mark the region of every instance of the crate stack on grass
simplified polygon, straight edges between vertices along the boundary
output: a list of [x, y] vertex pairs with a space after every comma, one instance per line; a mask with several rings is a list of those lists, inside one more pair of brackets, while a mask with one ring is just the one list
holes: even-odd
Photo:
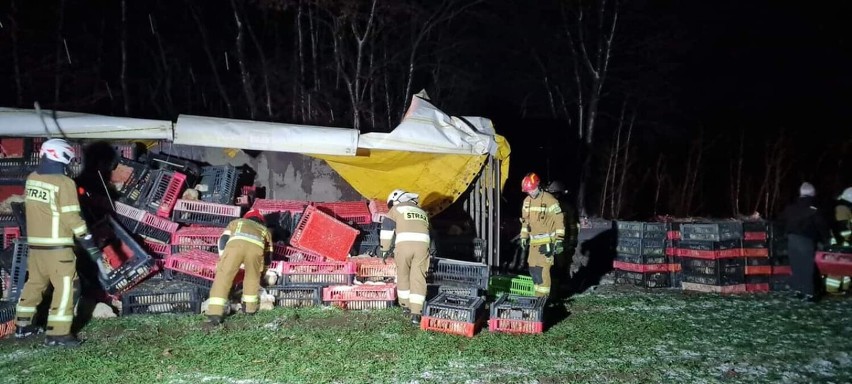
[[420, 327], [423, 330], [473, 337], [481, 328], [488, 316], [484, 297], [475, 297], [455, 295], [448, 292], [438, 294], [435, 298], [426, 302], [423, 308]]
[[487, 265], [480, 263], [461, 261], [446, 258], [432, 257], [427, 275], [427, 298], [434, 297], [441, 293], [445, 293], [462, 296], [474, 297], [478, 297], [484, 294], [488, 289], [490, 271]]
[[677, 269], [671, 262], [671, 257], [667, 255], [667, 237], [668, 229], [666, 223], [617, 221], [618, 237], [616, 248], [616, 257], [613, 263], [617, 283], [634, 285], [646, 288], [662, 288], [671, 287], [671, 273]]
[[692, 291], [726, 293], [746, 292], [745, 275], [745, 259], [742, 255], [742, 249], [743, 227], [741, 222], [735, 221], [719, 221], [704, 223], [687, 223], [681, 224], [681, 239], [679, 243], [678, 254], [681, 258], [682, 278], [682, 289]]
[[770, 239], [769, 224], [764, 221], [743, 221], [743, 228], [742, 254], [745, 259], [745, 283], [747, 292], [762, 293], [771, 291], [772, 273], [769, 244]]
[[546, 297], [534, 297], [509, 294], [503, 293], [495, 302], [491, 304], [490, 311], [490, 318], [488, 322], [488, 327], [490, 332], [508, 333], [517, 334], [538, 334], [543, 332], [544, 328], [544, 311], [546, 303]]
[[666, 251], [665, 251], [670, 268], [670, 280], [672, 288], [682, 288], [682, 273], [681, 258], [678, 253], [679, 244], [681, 239], [681, 228], [682, 222], [674, 221], [665, 221], [666, 229]]

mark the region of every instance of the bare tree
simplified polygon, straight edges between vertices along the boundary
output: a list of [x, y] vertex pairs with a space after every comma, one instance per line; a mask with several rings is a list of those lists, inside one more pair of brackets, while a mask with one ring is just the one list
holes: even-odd
[[667, 178], [666, 160], [664, 155], [661, 152], [658, 156], [654, 170], [655, 179], [656, 183], [655, 185], [654, 206], [654, 216], [658, 216], [658, 210], [660, 197], [663, 186]]
[[240, 69], [242, 84], [248, 106], [250, 119], [254, 119], [256, 115], [256, 104], [255, 97], [252, 85], [252, 81], [246, 65], [247, 60], [244, 51], [243, 24], [235, 0], [230, 0], [231, 4], [237, 31], [235, 42], [237, 52], [238, 62]]
[[191, 2], [188, 2], [190, 11], [201, 36], [202, 44], [210, 66], [218, 90], [221, 98], [225, 105], [229, 117], [234, 117], [233, 108], [218, 71], [217, 65], [211, 50], [209, 41], [205, 27], [198, 12], [194, 7]]
[[64, 45], [64, 40], [62, 35], [64, 26], [65, 8], [66, 0], [60, 0], [59, 5], [59, 11], [56, 38], [55, 58], [54, 104], [59, 104], [60, 98], [61, 79], [62, 69], [62, 49]]

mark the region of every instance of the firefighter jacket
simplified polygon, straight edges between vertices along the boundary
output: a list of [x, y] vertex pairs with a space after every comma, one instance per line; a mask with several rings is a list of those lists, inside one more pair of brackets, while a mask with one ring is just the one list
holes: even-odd
[[381, 249], [383, 253], [389, 251], [392, 245], [398, 244], [402, 242], [420, 242], [425, 243], [427, 247], [430, 243], [430, 238], [429, 231], [430, 227], [428, 214], [413, 202], [403, 202], [396, 205], [390, 209], [387, 215], [382, 221], [382, 225], [380, 233]]
[[535, 198], [528, 196], [524, 199], [522, 208], [521, 219], [521, 231], [520, 235], [521, 239], [529, 239], [530, 246], [544, 245], [563, 240], [565, 236], [565, 226], [562, 211], [558, 200], [549, 193], [545, 191], [540, 191], [539, 195]]
[[839, 200], [835, 207], [833, 229], [833, 235], [831, 239], [831, 245], [848, 246], [852, 246], [852, 203], [847, 202], [844, 200]]
[[87, 225], [81, 215], [81, 210], [74, 181], [65, 175], [57, 174], [41, 174], [34, 172], [28, 176], [25, 185], [25, 201], [28, 244], [34, 246], [52, 247], [63, 246], [74, 246], [74, 237], [81, 237], [88, 233]]
[[244, 242], [249, 243], [258, 247], [264, 252], [266, 266], [270, 263], [269, 257], [273, 251], [273, 245], [269, 229], [264, 225], [252, 220], [239, 218], [231, 221], [223, 233], [220, 238], [220, 249], [224, 250], [227, 245], [234, 242]]

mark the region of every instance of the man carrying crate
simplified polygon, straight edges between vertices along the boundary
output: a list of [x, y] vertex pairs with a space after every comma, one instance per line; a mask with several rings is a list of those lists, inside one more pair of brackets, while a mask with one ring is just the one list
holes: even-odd
[[245, 265], [245, 273], [243, 282], [242, 309], [244, 313], [253, 314], [257, 312], [259, 308], [260, 279], [264, 271], [270, 264], [273, 247], [270, 232], [266, 226], [264, 217], [259, 210], [249, 210], [242, 219], [232, 220], [219, 239], [218, 244], [220, 258], [216, 268], [216, 274], [210, 292], [210, 297], [208, 302], [207, 319], [203, 326], [206, 331], [222, 324], [225, 305], [229, 305], [229, 295], [236, 274], [240, 271], [241, 265]]
[[411, 323], [420, 325], [422, 309], [426, 296], [427, 291], [426, 276], [429, 266], [430, 225], [427, 213], [418, 206], [419, 195], [398, 189], [391, 192], [387, 200], [389, 211], [383, 220], [380, 233], [381, 253], [383, 258], [388, 257], [393, 252], [397, 269], [397, 294], [399, 302], [405, 312], [411, 314]]

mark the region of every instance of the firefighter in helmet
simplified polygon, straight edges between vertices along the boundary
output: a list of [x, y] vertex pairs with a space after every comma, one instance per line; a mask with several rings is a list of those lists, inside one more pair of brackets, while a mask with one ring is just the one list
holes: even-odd
[[410, 313], [411, 323], [419, 325], [427, 291], [426, 274], [429, 266], [430, 226], [428, 214], [419, 205], [419, 195], [398, 189], [391, 192], [387, 199], [389, 210], [388, 215], [382, 220], [380, 236], [382, 258], [387, 258], [392, 252], [394, 256], [397, 269], [397, 293], [399, 302], [405, 313]]
[[16, 338], [24, 338], [41, 333], [42, 329], [32, 323], [43, 294], [49, 285], [53, 285], [54, 291], [48, 315], [45, 345], [75, 347], [81, 343], [71, 332], [75, 305], [74, 300], [79, 281], [76, 269], [76, 257], [74, 251], [74, 237], [97, 263], [102, 256], [83, 219], [74, 181], [66, 175], [66, 167], [76, 156], [73, 147], [63, 139], [51, 139], [42, 143], [39, 154], [40, 160], [37, 170], [27, 177], [25, 185], [25, 197], [27, 240], [29, 248], [27, 268], [28, 276], [16, 308]]
[[521, 217], [521, 246], [523, 250], [529, 249], [528, 263], [531, 276], [534, 282], [535, 295], [540, 297], [550, 295], [551, 289], [551, 277], [550, 270], [554, 263], [554, 256], [564, 251], [563, 241], [565, 234], [565, 229], [562, 211], [559, 203], [554, 196], [540, 188], [540, 177], [534, 173], [529, 173], [522, 179], [522, 191], [528, 195], [523, 202]]
[[[831, 249], [836, 251], [847, 252], [852, 245], [852, 187], [847, 187], [837, 199], [834, 208], [834, 219], [832, 223], [832, 235], [830, 239], [830, 245]], [[844, 291], [848, 291], [852, 282], [852, 277], [848, 276], [843, 276], [829, 275], [825, 277], [825, 288], [828, 293], [839, 293]]]
[[221, 324], [223, 320], [224, 307], [229, 305], [229, 295], [236, 274], [240, 271], [241, 265], [245, 266], [242, 301], [242, 311], [247, 314], [255, 314], [259, 308], [260, 279], [271, 262], [271, 255], [273, 250], [270, 232], [265, 223], [264, 216], [257, 210], [253, 210], [247, 212], [242, 218], [231, 221], [219, 239], [218, 246], [220, 257], [216, 270], [215, 278], [210, 291], [207, 313], [207, 320], [204, 325], [205, 329], [210, 329]]

